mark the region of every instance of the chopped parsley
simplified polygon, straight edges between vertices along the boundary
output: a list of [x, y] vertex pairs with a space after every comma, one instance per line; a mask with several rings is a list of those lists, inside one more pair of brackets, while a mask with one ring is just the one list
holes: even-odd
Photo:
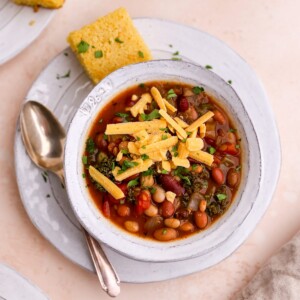
[[175, 56], [179, 55], [179, 51], [177, 51], [172, 54]]
[[143, 176], [148, 176], [153, 175], [153, 169], [148, 169], [148, 170], [143, 172], [142, 175]]
[[178, 155], [178, 148], [176, 144], [174, 147], [173, 145], [171, 152], [172, 152], [174, 157], [177, 157]]
[[192, 88], [193, 93], [197, 95], [201, 93], [202, 92], [204, 92], [204, 88], [202, 87], [196, 86]]
[[209, 147], [208, 148], [208, 152], [213, 155], [216, 151], [217, 150], [213, 147], [211, 146]]
[[185, 175], [189, 173], [189, 170], [183, 167], [177, 167], [174, 172], [174, 175], [177, 176], [184, 181], [187, 185], [191, 185], [191, 182], [188, 176]]
[[77, 46], [77, 52], [79, 53], [83, 53], [87, 52], [90, 46], [88, 43], [82, 40]]
[[103, 56], [103, 52], [104, 51], [98, 50], [94, 52], [94, 57], [97, 58], [102, 58]]
[[124, 172], [128, 169], [136, 166], [140, 164], [139, 163], [131, 161], [125, 160], [122, 165], [121, 169], [118, 172], [118, 174], [122, 174]]
[[214, 68], [210, 65], [206, 65], [205, 68], [208, 69], [212, 69]]
[[193, 164], [192, 166], [192, 170], [196, 170], [198, 167], [198, 165], [197, 164]]
[[223, 200], [227, 199], [227, 195], [225, 194], [219, 193], [217, 194], [216, 195], [216, 196], [219, 201], [223, 201]]
[[158, 109], [154, 109], [151, 113], [147, 114], [144, 114], [144, 113], [140, 115], [142, 120], [145, 121], [150, 121], [154, 119], [160, 118], [160, 115]]
[[144, 58], [144, 53], [142, 51], [138, 51], [138, 55], [140, 58]]
[[69, 71], [63, 75], [61, 75], [57, 74], [56, 77], [57, 80], [65, 78], [69, 78], [71, 73], [71, 70], [67, 70]]
[[95, 144], [92, 138], [88, 138], [86, 142], [86, 151], [90, 154], [94, 154], [95, 150]]
[[127, 118], [129, 115], [130, 114], [124, 113], [115, 113], [115, 115], [123, 118]]
[[146, 160], [150, 158], [149, 157], [147, 154], [142, 154], [141, 157], [142, 160]]
[[84, 173], [82, 173], [82, 178], [86, 178], [86, 174]]
[[136, 179], [130, 180], [127, 185], [129, 187], [133, 187], [139, 184], [139, 180], [137, 177]]
[[82, 162], [85, 166], [87, 164], [88, 160], [87, 161], [87, 156], [82, 156]]
[[116, 39], [115, 37], [115, 42], [120, 43], [124, 43], [124, 41], [120, 40], [120, 38], [118, 36]]
[[164, 169], [160, 172], [163, 174], [168, 174], [168, 171]]
[[230, 80], [226, 81], [230, 84], [232, 84], [232, 80]]
[[167, 99], [170, 99], [178, 96], [177, 95], [174, 91], [175, 90], [171, 89], [167, 92]]
[[166, 132], [168, 132], [168, 128], [159, 128], [159, 130]]
[[177, 61], [181, 61], [182, 59], [183, 58], [176, 57], [172, 57], [172, 60]]
[[123, 154], [129, 154], [129, 151], [126, 149], [122, 149], [121, 152]]
[[156, 190], [156, 188], [152, 187], [148, 187], [148, 191], [149, 190], [151, 194], [154, 194]]

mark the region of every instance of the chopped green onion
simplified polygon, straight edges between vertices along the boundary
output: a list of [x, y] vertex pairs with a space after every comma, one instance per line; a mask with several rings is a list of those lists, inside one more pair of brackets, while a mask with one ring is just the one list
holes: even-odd
[[83, 53], [87, 52], [90, 46], [88, 43], [82, 40], [78, 45], [77, 43], [77, 52], [79, 53]]
[[124, 43], [124, 41], [120, 40], [118, 36], [116, 39], [115, 37], [115, 42], [120, 43]]
[[139, 179], [137, 178], [135, 179], [134, 179], [128, 182], [127, 186], [129, 187], [133, 187], [139, 184]]
[[94, 54], [95, 58], [102, 58], [103, 56], [103, 51], [99, 50], [97, 51], [95, 51]]
[[205, 68], [208, 69], [212, 69], [214, 68], [210, 65], [206, 65]]
[[167, 92], [167, 99], [170, 99], [175, 97], [178, 95], [173, 91], [175, 90], [171, 89]]
[[147, 154], [142, 154], [141, 157], [142, 160], [146, 160], [150, 158], [149, 157]]
[[210, 146], [208, 149], [209, 153], [213, 155], [216, 151], [216, 149], [215, 148]]
[[163, 174], [168, 174], [168, 171], [164, 169], [160, 172]]
[[87, 156], [82, 156], [82, 161], [84, 165], [86, 165], [88, 161], [87, 158]]

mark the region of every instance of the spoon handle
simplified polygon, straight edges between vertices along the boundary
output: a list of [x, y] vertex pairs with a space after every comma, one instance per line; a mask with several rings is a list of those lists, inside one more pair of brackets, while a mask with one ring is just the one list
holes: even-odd
[[[100, 245], [98, 241], [96, 240], [81, 226], [83, 232], [85, 237], [90, 254], [92, 258], [97, 275], [103, 290], [107, 292], [108, 296], [115, 297], [120, 294], [120, 280], [115, 270], [109, 261]], [[56, 174], [60, 179], [63, 185], [65, 185], [65, 181], [63, 169], [56, 171]]]
[[104, 252], [98, 242], [83, 228], [82, 229], [86, 239], [89, 251], [93, 260], [97, 275], [103, 290], [105, 290], [110, 297], [116, 297], [120, 292], [120, 280], [116, 272], [113, 267], [108, 260]]

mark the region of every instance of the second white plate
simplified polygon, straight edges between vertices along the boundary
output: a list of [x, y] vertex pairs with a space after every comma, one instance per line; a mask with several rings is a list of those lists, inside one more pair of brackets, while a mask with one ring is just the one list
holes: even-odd
[[[242, 100], [256, 130], [261, 147], [262, 163], [262, 173], [261, 186], [252, 210], [243, 224], [243, 228], [239, 228], [230, 238], [234, 246], [227, 248], [222, 258], [230, 255], [236, 246], [246, 239], [266, 210], [271, 200], [278, 178], [280, 166], [280, 147], [278, 134], [273, 115], [266, 96], [260, 82], [251, 68], [238, 55], [222, 42], [207, 34], [195, 29], [182, 25], [161, 20], [144, 18], [133, 21], [156, 59], [170, 59], [177, 50], [181, 58], [204, 66], [209, 65], [213, 67], [213, 71], [227, 81], [231, 80], [234, 88]], [[18, 183], [22, 201], [31, 220], [41, 233], [65, 256], [87, 269], [94, 270], [81, 232], [78, 223], [71, 210], [65, 190], [61, 186], [57, 178], [50, 174], [46, 174], [34, 166], [27, 155], [23, 146], [18, 128], [17, 127], [15, 142], [15, 163]], [[71, 119], [78, 107], [93, 87], [69, 48], [56, 57], [44, 70], [34, 83], [25, 100], [38, 100], [52, 110], [67, 130]], [[220, 261], [216, 253], [208, 253], [207, 256], [214, 256], [208, 263], [204, 256], [188, 260], [168, 263], [151, 263], [132, 260], [117, 253], [108, 247], [104, 247], [105, 252], [115, 267], [122, 281], [127, 282], [147, 282], [158, 281], [173, 278], [202, 270]]]
[[2, 0], [0, 4], [0, 65], [7, 61], [15, 56], [36, 39], [48, 24], [54, 15], [56, 10], [45, 9], [41, 8], [36, 12], [30, 7], [20, 6], [15, 4], [10, 0]]

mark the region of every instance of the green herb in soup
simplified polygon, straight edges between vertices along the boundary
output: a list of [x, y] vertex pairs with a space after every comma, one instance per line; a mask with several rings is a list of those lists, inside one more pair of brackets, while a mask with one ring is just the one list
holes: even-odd
[[120, 94], [104, 107], [91, 126], [82, 158], [84, 180], [93, 200], [103, 215], [117, 225], [136, 235], [164, 242], [185, 237], [206, 229], [226, 211], [232, 202], [239, 185], [242, 167], [240, 138], [228, 115], [218, 104], [201, 86], [190, 86], [177, 83], [153, 82], [138, 85]]

